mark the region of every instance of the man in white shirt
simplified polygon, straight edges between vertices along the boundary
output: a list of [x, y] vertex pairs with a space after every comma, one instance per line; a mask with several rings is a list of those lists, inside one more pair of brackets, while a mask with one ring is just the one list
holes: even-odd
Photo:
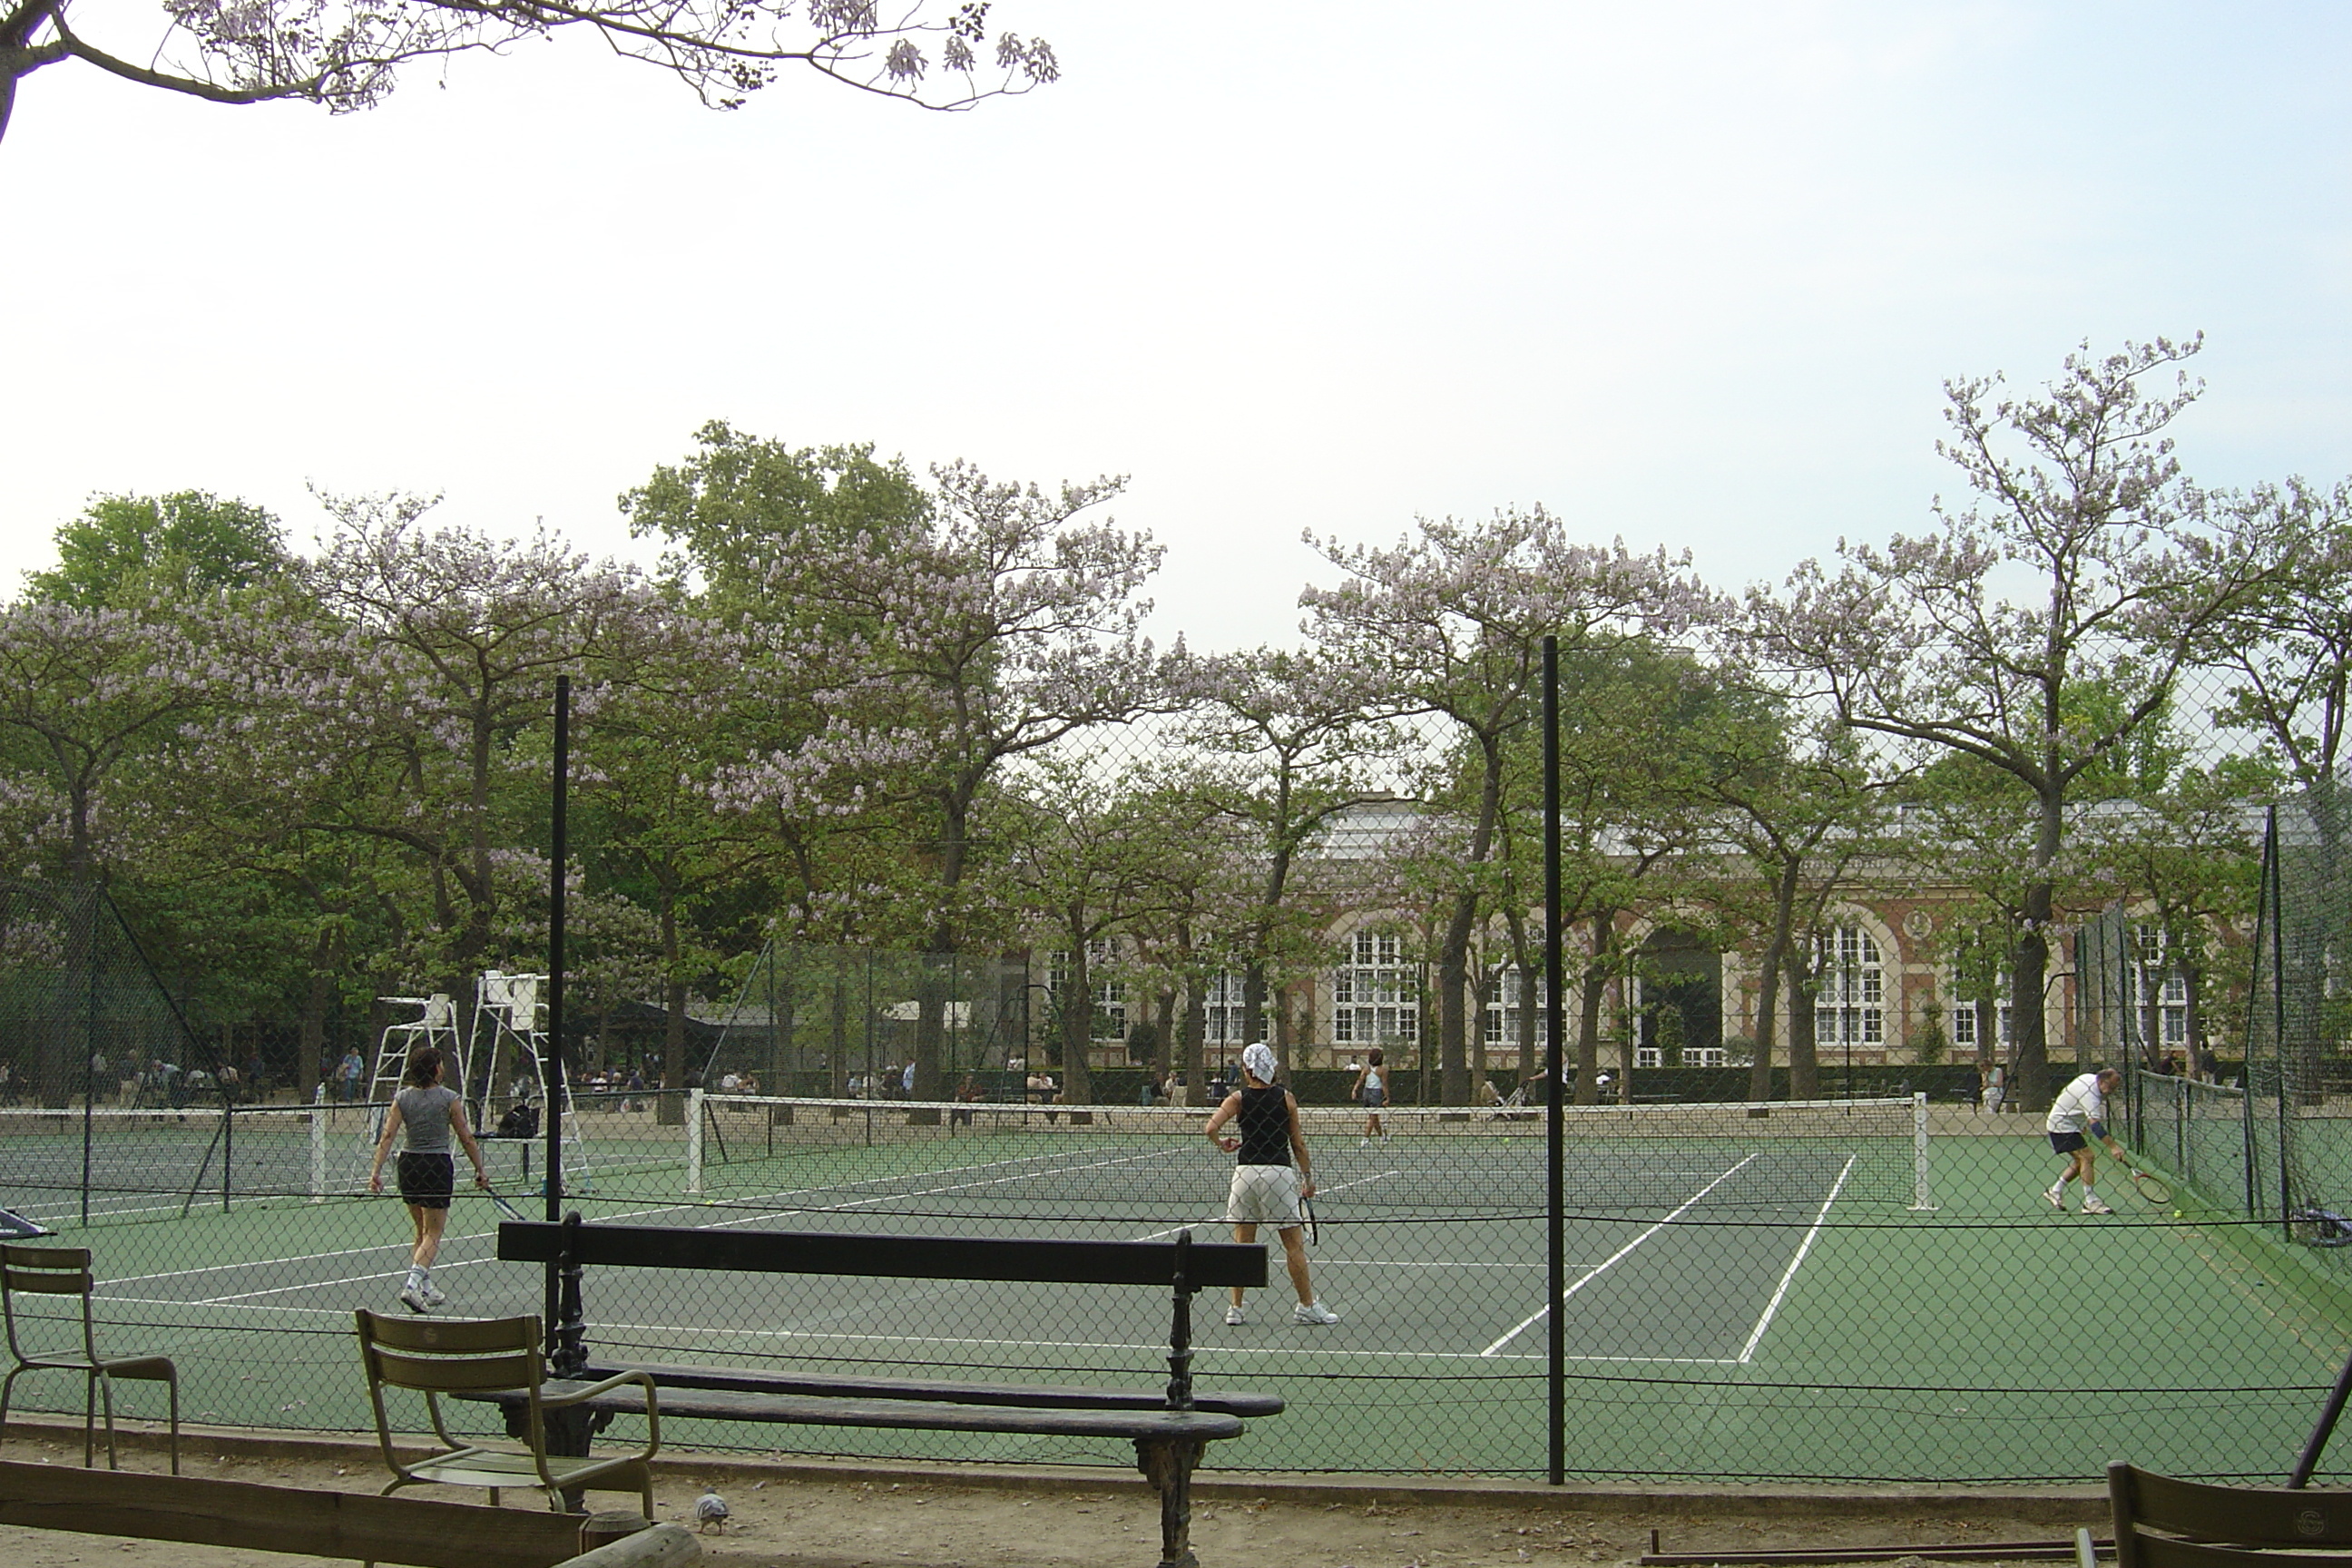
[[2075, 1078], [2057, 1096], [2044, 1123], [2053, 1150], [2069, 1163], [2056, 1183], [2042, 1194], [2055, 1208], [2065, 1210], [2064, 1191], [2067, 1181], [2080, 1179], [2084, 1195], [2082, 1213], [2105, 1215], [2114, 1212], [2095, 1193], [2093, 1138], [2105, 1144], [2119, 1163], [2129, 1163], [2123, 1148], [2108, 1132], [2103, 1120], [2105, 1096], [2122, 1085], [2122, 1074], [2109, 1068]]

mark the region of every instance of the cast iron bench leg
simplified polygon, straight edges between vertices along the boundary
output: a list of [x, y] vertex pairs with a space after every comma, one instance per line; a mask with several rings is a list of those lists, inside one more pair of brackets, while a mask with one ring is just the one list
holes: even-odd
[[1190, 1483], [1192, 1473], [1205, 1453], [1205, 1439], [1137, 1439], [1138, 1466], [1157, 1489], [1160, 1497], [1162, 1529], [1162, 1556], [1157, 1568], [1199, 1568], [1197, 1557], [1191, 1549], [1189, 1537], [1191, 1519]]

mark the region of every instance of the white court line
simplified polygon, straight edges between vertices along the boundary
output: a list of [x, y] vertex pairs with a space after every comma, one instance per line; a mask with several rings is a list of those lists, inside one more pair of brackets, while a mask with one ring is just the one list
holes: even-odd
[[[362, 1275], [348, 1275], [281, 1287], [187, 1300], [184, 1304], [193, 1306], [222, 1306], [237, 1304], [269, 1297], [311, 1291], [331, 1288], [382, 1281], [400, 1276], [405, 1269], [396, 1266], [388, 1269]], [[436, 1261], [435, 1271], [440, 1274], [449, 1274], [497, 1261], [493, 1258], [479, 1258], [452, 1263]]]
[[[1664, 1217], [1648, 1227], [1603, 1262], [1589, 1270], [1561, 1293], [1561, 1302], [1615, 1265], [1703, 1199], [1710, 1192], [1759, 1157], [1753, 1152], [1719, 1175]], [[1492, 1357], [1535, 1323], [1543, 1320], [1553, 1308], [1549, 1306], [1526, 1319], [1479, 1353]]]
[[[405, 1243], [389, 1242], [363, 1247], [196, 1267], [191, 1268], [131, 1276], [100, 1282], [104, 1285], [125, 1285], [190, 1278], [236, 1269], [257, 1269], [364, 1256], [376, 1252], [405, 1248]], [[696, 1228], [722, 1228], [793, 1214], [838, 1212], [900, 1198], [934, 1195], [1027, 1179], [1015, 1174], [927, 1189], [917, 1193], [893, 1193], [842, 1204], [761, 1210], [732, 1219], [712, 1221]], [[679, 1203], [622, 1210], [600, 1216], [599, 1224], [670, 1214], [708, 1215], [717, 1205]], [[849, 1191], [884, 1178], [874, 1178], [864, 1181], [781, 1191], [735, 1201], [765, 1203], [835, 1191]], [[285, 1289], [300, 1289], [381, 1279], [381, 1270], [357, 1275], [347, 1274]], [[1136, 1155], [1054, 1169], [1079, 1172], [1150, 1157]], [[450, 1233], [444, 1241], [494, 1239], [496, 1226], [488, 1230]], [[969, 1172], [1031, 1163], [1044, 1155], [964, 1167]], [[242, 1299], [235, 1295], [213, 1299], [224, 1302]]]
[[[621, 1324], [599, 1329], [598, 1339], [607, 1344], [627, 1344], [634, 1336], [650, 1336], [684, 1349], [697, 1337], [743, 1345], [793, 1341], [853, 1346], [922, 1346], [963, 1349], [1109, 1351], [1165, 1353], [1165, 1342], [1048, 1342], [1027, 1336], [1009, 1339], [932, 1337], [790, 1330], [728, 1330], [706, 1324]], [[1390, 1349], [1342, 1349], [1328, 1345], [1228, 1345], [1194, 1342], [1200, 1358], [1267, 1359], [1484, 1364], [1518, 1363], [1539, 1366], [1547, 1359], [1541, 1352], [1487, 1355], [1483, 1352]], [[1738, 1364], [1729, 1358], [1571, 1353], [1565, 1358], [1576, 1363], [1727, 1366]], [[265, 1314], [274, 1320], [311, 1316], [349, 1325], [348, 1309], [229, 1303], [231, 1310]], [[163, 1308], [184, 1308], [194, 1304], [184, 1300], [120, 1298], [121, 1304]], [[222, 1328], [225, 1324], [193, 1324], [189, 1329]]]
[[1780, 1306], [1796, 1274], [1825, 1223], [1827, 1214], [1833, 1204], [1858, 1157], [1850, 1157], [1783, 1274], [1770, 1300], [1737, 1358], [1740, 1365], [1749, 1362]]

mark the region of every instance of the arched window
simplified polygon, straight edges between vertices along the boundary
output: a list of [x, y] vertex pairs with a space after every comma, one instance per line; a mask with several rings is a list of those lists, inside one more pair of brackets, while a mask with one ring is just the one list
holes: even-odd
[[1548, 1037], [1548, 995], [1544, 975], [1539, 973], [1530, 974], [1515, 966], [1504, 966], [1494, 972], [1486, 990], [1483, 1037], [1490, 1047], [1517, 1047], [1523, 1008], [1534, 1008], [1534, 1039], [1538, 1052], [1545, 1048]]
[[1874, 939], [1860, 926], [1841, 926], [1821, 935], [1819, 952], [1819, 982], [1815, 1004], [1816, 1044], [1839, 1046], [1878, 1045], [1884, 1043], [1884, 969], [1881, 950]]
[[[1097, 1041], [1123, 1041], [1127, 1032], [1127, 1010], [1123, 981], [1104, 976], [1101, 971], [1118, 958], [1116, 944], [1107, 940], [1089, 941], [1087, 950], [1092, 994], [1090, 1037]], [[1068, 952], [1056, 950], [1049, 954], [1046, 987], [1051, 1004], [1058, 1008], [1064, 1005], [1071, 972]]]
[[1416, 972], [1402, 957], [1399, 937], [1393, 932], [1358, 931], [1354, 934], [1348, 956], [1351, 961], [1334, 971], [1333, 982], [1332, 1039], [1336, 1044], [1385, 1047], [1411, 1042], [1418, 1038], [1419, 998]]
[[2184, 1049], [2188, 1041], [2188, 991], [2186, 975], [2171, 957], [2162, 931], [2144, 926], [2136, 931], [2136, 963], [2129, 965], [2124, 977], [2126, 1005], [2137, 1014], [2145, 1005], [2143, 988], [2154, 994], [2156, 1045], [2161, 1050]]
[[1204, 1042], [1213, 1045], [1240, 1045], [1248, 1043], [1244, 1037], [1245, 1011], [1244, 1000], [1245, 976], [1238, 972], [1223, 972], [1208, 979], [1204, 998]]

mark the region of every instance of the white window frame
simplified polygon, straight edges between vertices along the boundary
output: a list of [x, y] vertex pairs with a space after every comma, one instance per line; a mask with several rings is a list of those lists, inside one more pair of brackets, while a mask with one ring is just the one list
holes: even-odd
[[2126, 1002], [2137, 1022], [2142, 1011], [2142, 984], [2148, 974], [2162, 975], [2156, 987], [2160, 1040], [2156, 1043], [2158, 1050], [2186, 1050], [2188, 1044], [2188, 990], [2186, 977], [2171, 961], [2161, 930], [2140, 927], [2136, 932], [2136, 961], [2126, 973]]
[[1223, 972], [1210, 977], [1203, 994], [1203, 1041], [1210, 1045], [1242, 1045], [1249, 1043], [1244, 1037], [1246, 975], [1240, 972]]
[[1517, 1047], [1519, 1014], [1529, 990], [1533, 991], [1535, 1013], [1535, 1047], [1539, 1054], [1548, 1050], [1549, 1030], [1548, 991], [1545, 975], [1538, 972], [1531, 976], [1515, 965], [1505, 965], [1493, 972], [1483, 1008], [1485, 1041], [1490, 1049], [1496, 1047]]
[[[1089, 1020], [1090, 1040], [1095, 1044], [1125, 1043], [1128, 1029], [1124, 981], [1105, 973], [1118, 957], [1116, 944], [1108, 940], [1089, 941], [1087, 951], [1093, 996]], [[1050, 1001], [1058, 1005], [1069, 978], [1069, 951], [1056, 949], [1049, 954], [1046, 986]], [[1097, 1032], [1107, 1026], [1111, 1033]]]
[[1391, 1047], [1415, 1045], [1419, 1037], [1420, 1007], [1418, 966], [1404, 961], [1400, 936], [1390, 931], [1359, 931], [1350, 940], [1347, 963], [1332, 971], [1332, 1040], [1335, 1045]]
[[1874, 936], [1858, 924], [1843, 924], [1822, 934], [1814, 1009], [1816, 1046], [1878, 1047], [1885, 1044], [1885, 952]]

